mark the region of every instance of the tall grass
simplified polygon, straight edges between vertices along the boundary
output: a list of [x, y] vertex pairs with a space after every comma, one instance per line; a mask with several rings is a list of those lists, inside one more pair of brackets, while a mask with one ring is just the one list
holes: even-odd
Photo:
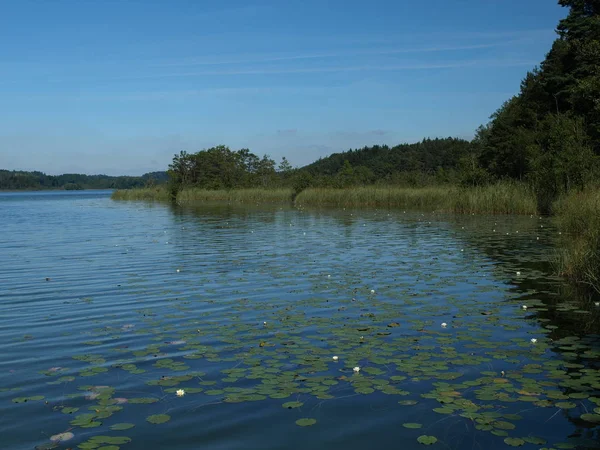
[[170, 194], [167, 188], [163, 186], [157, 186], [159, 187], [128, 189], [122, 189], [116, 190], [111, 194], [111, 199], [116, 200], [144, 200], [146, 201], [151, 200], [168, 201], [170, 198]]
[[346, 189], [312, 188], [302, 191], [296, 198], [296, 202], [303, 205], [351, 207], [367, 206], [372, 207], [399, 207], [432, 210], [460, 213], [501, 214], [537, 214], [536, 201], [533, 191], [526, 185], [518, 183], [500, 183], [483, 187], [461, 188], [453, 186], [442, 186], [419, 188], [391, 187], [361, 187]]
[[556, 216], [558, 224], [563, 233], [563, 242], [558, 261], [559, 272], [570, 279], [590, 285], [600, 292], [600, 188], [589, 188], [583, 191], [569, 193], [559, 198], [552, 207]]
[[516, 214], [536, 214], [538, 210], [536, 198], [534, 191], [530, 186], [524, 183], [506, 182], [501, 182], [487, 186], [464, 188], [457, 195], [453, 197], [452, 211], [456, 213]]
[[[339, 189], [329, 188], [310, 188], [302, 191], [295, 198], [296, 204], [311, 206], [356, 207], [370, 207], [389, 208], [398, 207], [459, 213], [502, 214], [536, 214], [536, 202], [534, 194], [527, 185], [518, 183], [500, 183], [483, 187], [461, 188], [454, 186], [442, 186], [415, 188], [407, 187], [388, 187], [374, 186]], [[178, 193], [176, 200], [178, 204], [186, 204], [218, 201], [236, 203], [287, 203], [292, 201], [292, 189], [259, 189], [211, 190], [196, 188], [185, 188]], [[118, 200], [169, 200], [170, 196], [167, 187], [150, 188], [114, 191], [112, 198]]]
[[177, 204], [186, 204], [203, 202], [220, 201], [235, 203], [284, 203], [292, 201], [292, 189], [247, 189], [225, 190], [210, 190], [195, 188], [185, 188], [177, 194]]
[[384, 187], [370, 186], [366, 187], [357, 187], [341, 189], [329, 188], [309, 188], [299, 193], [296, 198], [296, 204], [315, 206], [360, 207], [399, 207], [429, 209], [440, 209], [448, 205], [453, 194], [459, 190], [455, 188], [439, 187], [413, 188]]

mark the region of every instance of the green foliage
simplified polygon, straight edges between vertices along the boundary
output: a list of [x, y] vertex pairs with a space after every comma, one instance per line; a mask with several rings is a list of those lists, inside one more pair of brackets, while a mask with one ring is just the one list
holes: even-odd
[[595, 156], [600, 154], [600, 7], [597, 0], [559, 0], [560, 5], [571, 8], [568, 16], [560, 22], [557, 28], [558, 37], [540, 67], [527, 74], [521, 84], [520, 93], [508, 101], [493, 115], [489, 124], [479, 130], [477, 137], [481, 147], [480, 162], [485, 169], [498, 178], [530, 179], [535, 189], [540, 211], [549, 213], [553, 201], [563, 193], [573, 189], [580, 189], [593, 178], [597, 164]]
[[[471, 150], [471, 143], [465, 140], [453, 138], [444, 139], [425, 139], [421, 142], [413, 144], [403, 144], [392, 147], [377, 145], [330, 155], [298, 170], [310, 174], [318, 186], [343, 187], [350, 185], [359, 185], [370, 184], [377, 181], [383, 184], [398, 184], [404, 181], [407, 185], [424, 175], [433, 181], [440, 168], [449, 173], [458, 169], [460, 158], [468, 154]], [[411, 180], [407, 174], [419, 174]]]
[[552, 203], [559, 195], [574, 189], [580, 190], [593, 179], [597, 165], [597, 159], [588, 143], [589, 139], [584, 131], [584, 124], [582, 118], [563, 115], [548, 115], [540, 124], [538, 132], [538, 144], [535, 156], [532, 160], [532, 171], [530, 175], [537, 195], [539, 209], [543, 212], [550, 212]]
[[170, 183], [169, 188], [172, 198], [176, 197], [178, 192], [187, 187], [193, 187], [211, 190], [223, 190], [256, 187], [275, 187], [281, 184], [281, 178], [288, 177], [292, 169], [287, 160], [282, 161], [279, 175], [275, 169], [275, 162], [267, 154], [260, 158], [245, 148], [234, 152], [225, 146], [221, 145], [194, 153], [181, 152], [175, 155], [168, 171]]

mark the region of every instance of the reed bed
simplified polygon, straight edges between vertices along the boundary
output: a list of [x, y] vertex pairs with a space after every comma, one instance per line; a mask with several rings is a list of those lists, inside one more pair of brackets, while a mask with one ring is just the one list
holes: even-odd
[[252, 189], [220, 190], [211, 190], [195, 188], [187, 188], [180, 191], [177, 196], [177, 204], [185, 204], [220, 201], [235, 203], [252, 203], [256, 204], [273, 203], [288, 203], [292, 201], [292, 189], [260, 189], [256, 188]]
[[170, 200], [170, 194], [167, 188], [163, 186], [148, 188], [122, 189], [116, 190], [111, 194], [111, 199], [116, 200], [133, 200], [150, 201], [154, 200], [161, 201], [166, 201]]
[[461, 189], [459, 193], [453, 196], [453, 201], [451, 207], [451, 211], [456, 213], [497, 214], [537, 214], [538, 208], [535, 194], [529, 185], [524, 183], [504, 182], [500, 182], [495, 184], [486, 186], [465, 188]]
[[583, 191], [572, 192], [561, 197], [553, 206], [553, 210], [562, 233], [562, 241], [557, 264], [559, 273], [572, 280], [592, 286], [596, 291], [600, 292], [600, 188], [589, 188]]
[[359, 187], [347, 189], [311, 188], [301, 192], [296, 198], [297, 203], [308, 206], [369, 207], [398, 207], [440, 211], [455, 213], [504, 214], [536, 214], [537, 210], [535, 196], [532, 190], [525, 184], [511, 183], [498, 183], [493, 185], [483, 187], [461, 188], [454, 186], [441, 186], [421, 188], [393, 187]]

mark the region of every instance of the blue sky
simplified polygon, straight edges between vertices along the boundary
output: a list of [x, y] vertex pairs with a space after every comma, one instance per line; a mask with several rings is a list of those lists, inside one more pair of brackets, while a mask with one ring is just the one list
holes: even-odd
[[260, 155], [267, 153], [277, 160], [285, 155], [293, 165], [303, 165], [328, 154], [366, 145], [414, 142], [426, 137], [457, 136], [467, 138], [508, 98], [518, 92], [520, 81], [545, 55], [555, 37], [554, 27], [567, 12], [552, 0], [359, 0], [54, 0], [0, 0], [0, 168], [44, 171], [50, 174], [70, 172], [138, 175], [148, 171], [165, 169], [176, 151], [195, 151], [223, 143], [234, 150], [245, 147]]

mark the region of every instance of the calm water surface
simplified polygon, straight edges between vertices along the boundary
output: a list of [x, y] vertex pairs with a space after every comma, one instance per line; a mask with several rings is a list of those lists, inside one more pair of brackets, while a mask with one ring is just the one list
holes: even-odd
[[313, 449], [418, 448], [475, 449], [597, 448], [600, 425], [600, 310], [594, 298], [577, 295], [552, 274], [550, 263], [560, 236], [550, 220], [533, 217], [454, 216], [393, 210], [310, 210], [287, 207], [245, 207], [226, 205], [180, 208], [167, 205], [110, 201], [108, 191], [0, 194], [0, 449], [62, 448], [103, 449]]

